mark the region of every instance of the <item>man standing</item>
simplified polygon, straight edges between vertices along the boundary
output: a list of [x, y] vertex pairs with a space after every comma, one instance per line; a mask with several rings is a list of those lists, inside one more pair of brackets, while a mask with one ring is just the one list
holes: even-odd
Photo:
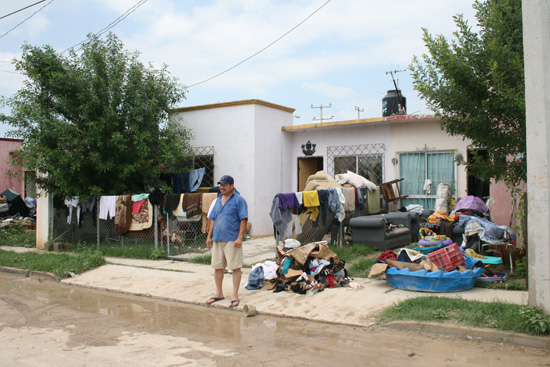
[[223, 288], [222, 289], [225, 268], [232, 270], [233, 289], [230, 306], [232, 308], [239, 306], [239, 290], [241, 279], [241, 270], [243, 263], [242, 239], [246, 232], [248, 214], [247, 209], [247, 204], [244, 198], [234, 190], [234, 179], [228, 175], [224, 175], [218, 183], [221, 196], [216, 200], [213, 208], [208, 217], [212, 222], [209, 228], [206, 243], [208, 249], [212, 249], [211, 265], [215, 270], [215, 282], [216, 290], [214, 296], [207, 300], [208, 305], [224, 299]]

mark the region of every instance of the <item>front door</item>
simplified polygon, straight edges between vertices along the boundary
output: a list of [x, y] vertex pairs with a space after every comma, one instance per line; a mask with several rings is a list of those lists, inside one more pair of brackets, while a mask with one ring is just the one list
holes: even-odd
[[298, 186], [297, 191], [299, 192], [304, 191], [308, 177], [323, 169], [323, 157], [303, 157], [298, 159], [298, 165], [297, 163], [298, 171]]

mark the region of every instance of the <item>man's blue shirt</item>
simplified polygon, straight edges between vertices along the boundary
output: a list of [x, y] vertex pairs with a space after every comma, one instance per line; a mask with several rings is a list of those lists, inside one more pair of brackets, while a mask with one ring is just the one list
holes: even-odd
[[209, 218], [215, 222], [213, 232], [212, 241], [235, 241], [238, 237], [240, 229], [240, 224], [242, 219], [248, 218], [247, 205], [246, 201], [241, 195], [234, 191], [231, 197], [222, 206], [222, 196], [218, 197], [210, 215]]

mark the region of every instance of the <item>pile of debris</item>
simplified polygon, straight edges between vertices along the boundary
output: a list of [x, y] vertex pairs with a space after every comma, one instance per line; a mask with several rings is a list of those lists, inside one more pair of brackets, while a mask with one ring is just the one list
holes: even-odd
[[7, 228], [12, 224], [16, 222], [23, 225], [25, 227], [31, 229], [35, 229], [36, 225], [36, 199], [28, 197], [24, 201], [21, 196], [21, 195], [10, 189], [7, 189], [0, 194], [0, 228]]

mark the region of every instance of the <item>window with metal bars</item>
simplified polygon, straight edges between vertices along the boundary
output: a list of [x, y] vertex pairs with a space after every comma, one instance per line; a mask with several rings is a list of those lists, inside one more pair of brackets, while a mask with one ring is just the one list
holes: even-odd
[[456, 200], [457, 195], [456, 178], [456, 165], [454, 157], [454, 151], [427, 151], [425, 152], [405, 152], [399, 153], [399, 167], [400, 177], [404, 179], [400, 184], [400, 191], [402, 195], [408, 195], [408, 198], [402, 200], [402, 205], [418, 204], [427, 209], [433, 209], [435, 205], [437, 189], [440, 183], [449, 184], [452, 195]]
[[186, 167], [193, 169], [205, 168], [205, 174], [202, 181], [201, 186], [204, 187], [214, 187], [214, 146], [204, 146], [202, 147], [193, 147], [194, 152], [194, 156], [192, 161], [187, 162]]
[[384, 155], [385, 149], [384, 144], [378, 144], [353, 145], [345, 146], [331, 146], [327, 148], [328, 163], [327, 164], [328, 173], [334, 176], [340, 173], [346, 173], [348, 170], [356, 173], [366, 178], [370, 181], [378, 185], [384, 182]]

